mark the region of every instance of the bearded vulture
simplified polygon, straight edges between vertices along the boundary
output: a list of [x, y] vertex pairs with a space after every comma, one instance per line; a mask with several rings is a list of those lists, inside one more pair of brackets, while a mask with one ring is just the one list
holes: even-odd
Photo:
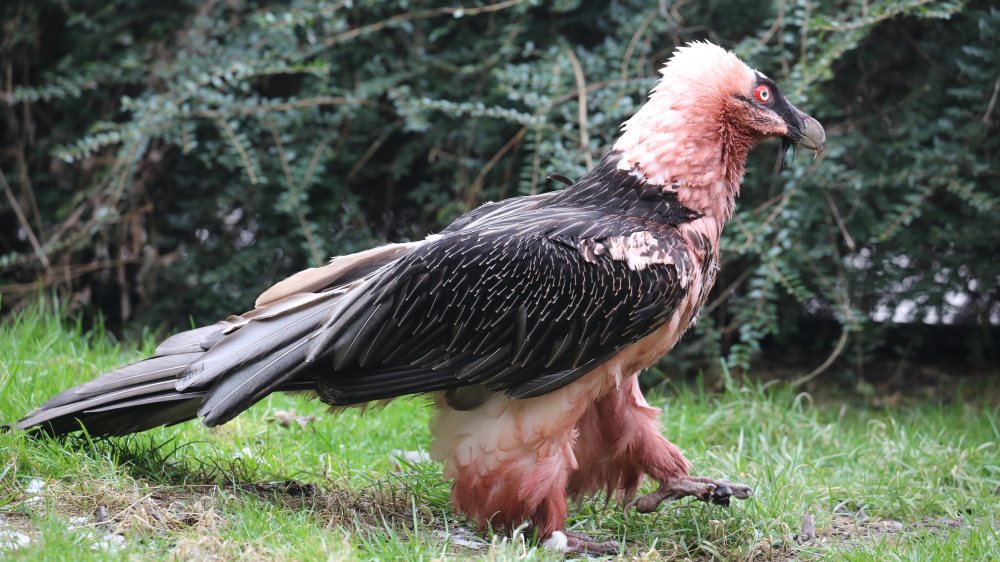
[[640, 512], [652, 512], [660, 502], [688, 496], [721, 504], [752, 495], [748, 486], [689, 475], [690, 463], [660, 432], [659, 410], [646, 404], [636, 376], [667, 353], [695, 320], [713, 284], [718, 267], [721, 231], [733, 212], [749, 150], [760, 140], [774, 136], [820, 153], [826, 138], [820, 123], [788, 103], [775, 82], [718, 46], [696, 41], [676, 50], [646, 102], [622, 127], [623, 132], [599, 163], [578, 181], [560, 191], [484, 204], [423, 241], [392, 244], [333, 259], [328, 265], [299, 272], [262, 293], [252, 311], [169, 337], [150, 357], [58, 394], [15, 425], [58, 434], [85, 428], [92, 435], [120, 435], [199, 418], [209, 427], [225, 423], [274, 391], [309, 391], [331, 406], [354, 406], [416, 393], [430, 397], [434, 407], [432, 456], [444, 463], [455, 508], [482, 526], [511, 530], [526, 522], [549, 545], [581, 551], [617, 551], [617, 546], [565, 531], [568, 499], [601, 490], [631, 499], [645, 474], [660, 484], [657, 491], [626, 502]]

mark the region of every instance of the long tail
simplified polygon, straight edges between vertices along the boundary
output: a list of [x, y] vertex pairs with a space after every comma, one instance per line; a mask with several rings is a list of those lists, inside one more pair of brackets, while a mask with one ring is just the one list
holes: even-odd
[[195, 351], [156, 356], [109, 372], [93, 380], [58, 394], [16, 424], [21, 430], [37, 427], [54, 434], [62, 434], [81, 429], [81, 424], [92, 434], [120, 435], [141, 431], [163, 425], [170, 425], [193, 419], [206, 391], [180, 392], [174, 390], [178, 375], [188, 366], [204, 354], [205, 350]]
[[322, 372], [324, 330], [355, 305], [362, 309], [379, 269], [419, 246], [419, 242], [386, 245], [335, 259], [325, 266], [305, 270], [271, 287], [257, 301], [255, 310], [217, 323], [172, 336], [159, 345], [153, 357], [109, 372], [83, 385], [64, 391], [14, 425], [21, 429], [38, 428], [58, 434], [80, 430], [81, 424], [92, 434], [122, 435], [201, 417], [208, 427], [225, 423], [273, 391], [317, 390], [317, 374]]
[[80, 430], [82, 425], [91, 435], [122, 435], [180, 423], [201, 416], [207, 425], [217, 425], [231, 419], [275, 390], [315, 390], [316, 382], [306, 371], [315, 364], [304, 361], [308, 342], [327, 317], [327, 313], [344, 297], [342, 290], [316, 294], [299, 295], [267, 307], [208, 326], [180, 333], [169, 338], [159, 345], [154, 356], [104, 374], [88, 382], [58, 394], [16, 424], [19, 429], [39, 428], [48, 433], [61, 434]]

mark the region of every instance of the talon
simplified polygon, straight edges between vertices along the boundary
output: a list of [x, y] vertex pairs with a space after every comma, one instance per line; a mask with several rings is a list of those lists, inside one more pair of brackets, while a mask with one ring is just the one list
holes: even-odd
[[730, 499], [733, 494], [732, 488], [725, 484], [723, 484], [716, 488], [711, 497], [711, 502], [717, 505], [728, 507], [730, 504]]
[[711, 503], [721, 506], [725, 507], [729, 507], [731, 502], [731, 496], [713, 496], [711, 499]]
[[625, 522], [629, 522], [631, 518], [631, 510], [635, 505], [638, 497], [633, 497], [624, 504], [622, 513], [624, 518]]
[[687, 496], [691, 496], [703, 502], [709, 502], [726, 507], [730, 505], [732, 498], [745, 499], [752, 495], [751, 487], [741, 484], [735, 484], [723, 480], [717, 481], [702, 477], [692, 477], [686, 476], [671, 479], [661, 483], [660, 487], [652, 493], [634, 497], [626, 502], [623, 507], [623, 515], [626, 521], [630, 520], [632, 507], [639, 513], [649, 513], [655, 511], [661, 503], [681, 498]]

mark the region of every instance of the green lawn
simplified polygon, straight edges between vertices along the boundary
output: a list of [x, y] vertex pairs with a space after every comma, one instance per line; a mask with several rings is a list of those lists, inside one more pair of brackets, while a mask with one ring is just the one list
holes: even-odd
[[[329, 414], [321, 403], [299, 396], [273, 396], [229, 424], [210, 431], [194, 422], [125, 439], [33, 439], [21, 433], [0, 435], [0, 559], [30, 560], [145, 559], [410, 559], [559, 560], [561, 556], [540, 549], [530, 537], [480, 537], [451, 507], [438, 464], [400, 461], [395, 450], [426, 451], [430, 408], [420, 399], [397, 400], [384, 409]], [[756, 496], [729, 509], [684, 500], [662, 507], [658, 513], [624, 520], [619, 507], [598, 498], [571, 507], [570, 527], [598, 538], [624, 541], [624, 557], [677, 559], [1000, 560], [1000, 431], [996, 391], [961, 387], [929, 404], [904, 400], [890, 410], [824, 396], [797, 395], [784, 385], [750, 385], [713, 394], [698, 386], [665, 387], [650, 401], [663, 406], [665, 434], [685, 451], [700, 474], [737, 479], [752, 485]], [[31, 312], [0, 328], [0, 422], [16, 419], [54, 393], [152, 350], [154, 341], [145, 341], [142, 351], [63, 324], [51, 316]], [[804, 513], [815, 516], [816, 538], [798, 543]], [[305, 425], [280, 425], [281, 412], [318, 417]]]

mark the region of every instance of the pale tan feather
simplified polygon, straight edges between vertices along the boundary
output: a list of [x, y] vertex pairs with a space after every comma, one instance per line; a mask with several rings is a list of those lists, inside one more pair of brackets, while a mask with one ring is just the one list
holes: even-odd
[[255, 306], [259, 308], [269, 305], [279, 300], [296, 294], [313, 292], [338, 284], [338, 280], [360, 268], [378, 267], [394, 260], [409, 252], [424, 241], [384, 245], [361, 252], [333, 258], [328, 265], [303, 270], [277, 283], [262, 293], [255, 302]]

